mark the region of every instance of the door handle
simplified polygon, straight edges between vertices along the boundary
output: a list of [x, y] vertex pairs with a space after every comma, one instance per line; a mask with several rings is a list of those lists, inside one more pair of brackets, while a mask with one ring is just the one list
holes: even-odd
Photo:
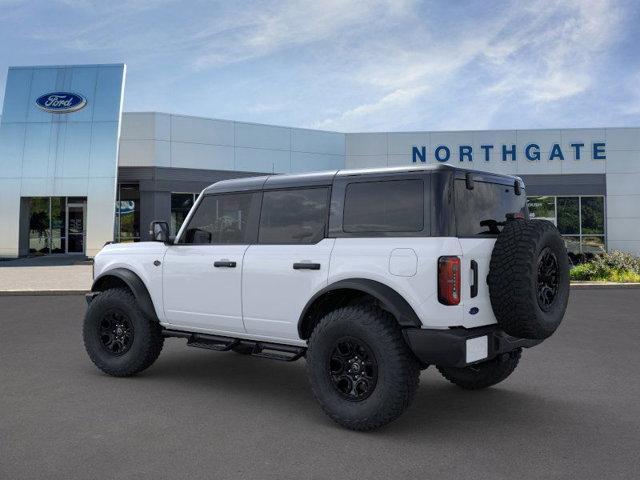
[[471, 269], [473, 277], [473, 283], [470, 288], [470, 294], [471, 298], [476, 297], [478, 294], [478, 264], [475, 260], [471, 260], [470, 265], [471, 263]]
[[293, 263], [293, 269], [296, 270], [300, 270], [304, 269], [311, 270], [320, 270], [322, 264], [316, 263], [297, 262], [299, 263]]
[[221, 261], [215, 261], [214, 263], [214, 267], [218, 268], [222, 267], [227, 268], [235, 268], [236, 266], [236, 262], [234, 261], [223, 260]]

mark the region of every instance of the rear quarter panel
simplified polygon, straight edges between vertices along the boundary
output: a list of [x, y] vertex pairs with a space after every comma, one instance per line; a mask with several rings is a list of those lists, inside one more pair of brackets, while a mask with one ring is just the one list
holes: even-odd
[[[391, 287], [406, 299], [422, 322], [424, 328], [444, 328], [463, 325], [465, 320], [464, 305], [454, 306], [446, 306], [438, 303], [437, 280], [437, 263], [439, 256], [452, 255], [462, 256], [462, 249], [458, 239], [450, 237], [384, 237], [382, 238], [337, 238], [331, 257], [328, 284], [347, 279], [362, 278], [377, 281]], [[415, 270], [409, 266], [411, 255], [405, 255], [409, 249], [415, 251]], [[402, 258], [392, 260], [392, 253], [400, 248]]]

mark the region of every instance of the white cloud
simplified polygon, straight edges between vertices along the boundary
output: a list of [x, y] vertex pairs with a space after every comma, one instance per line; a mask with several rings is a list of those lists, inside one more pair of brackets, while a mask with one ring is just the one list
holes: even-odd
[[334, 129], [338, 125], [344, 125], [360, 121], [360, 119], [373, 116], [377, 117], [400, 107], [404, 107], [408, 105], [427, 91], [428, 87], [424, 86], [409, 88], [402, 88], [395, 90], [372, 103], [363, 104], [339, 114], [337, 118], [331, 118], [316, 122], [312, 126], [313, 128], [326, 129]]
[[486, 57], [493, 62], [496, 75], [500, 80], [487, 89], [491, 93], [505, 95], [521, 94], [531, 102], [551, 102], [584, 92], [591, 85], [592, 58], [609, 44], [615, 36], [616, 26], [622, 16], [610, 0], [596, 0], [588, 1], [576, 0], [562, 2], [542, 1], [536, 3], [535, 13], [527, 15], [527, 23], [489, 45]]
[[[284, 123], [296, 117], [298, 124], [346, 131], [415, 128], [488, 128], [508, 113], [542, 110], [547, 106], [588, 95], [602, 74], [597, 67], [620, 34], [625, 12], [618, 0], [535, 0], [504, 5], [490, 1], [465, 5], [434, 0], [282, 0], [264, 1], [252, 0], [192, 2], [169, 0], [135, 0], [127, 2], [106, 2], [95, 0], [58, 0], [75, 15], [69, 25], [46, 23], [18, 31], [17, 35], [39, 44], [43, 55], [53, 52], [69, 58], [122, 58], [132, 67], [128, 82], [134, 81], [133, 69], [157, 80], [136, 90], [153, 99], [153, 90], [188, 84], [202, 94], [202, 103], [189, 106], [195, 114], [213, 115], [220, 109], [257, 121]], [[32, 2], [22, 2], [20, 9], [38, 9]], [[227, 88], [237, 96], [219, 94]], [[213, 88], [208, 84], [224, 76]], [[14, 0], [0, 0], [1, 6]]]
[[[352, 130], [370, 124], [371, 106], [381, 106], [375, 112], [386, 111], [377, 123], [382, 129], [386, 118], [399, 116], [408, 103], [403, 96], [393, 94], [400, 91], [420, 92], [411, 99], [420, 98], [428, 115], [430, 102], [441, 107], [441, 98], [450, 98], [451, 110], [444, 124], [456, 124], [456, 88], [465, 83], [475, 91], [476, 121], [470, 126], [468, 112], [473, 105], [463, 105], [460, 119], [465, 122], [457, 128], [487, 128], [493, 118], [485, 112], [498, 112], [500, 104], [518, 102], [524, 108], [529, 104], [538, 106], [582, 94], [590, 88], [594, 71], [594, 58], [609, 46], [615, 38], [622, 14], [612, 0], [568, 1], [540, 0], [502, 10], [494, 19], [488, 17], [479, 22], [471, 19], [458, 25], [459, 34], [431, 44], [427, 41], [408, 50], [405, 38], [385, 50], [379, 58], [374, 58], [356, 75], [359, 81], [369, 86], [374, 98], [317, 123], [328, 128]], [[416, 32], [428, 39], [433, 37], [429, 34], [439, 26], [432, 22], [426, 31]]]
[[270, 3], [258, 13], [254, 9], [235, 11], [232, 18], [226, 18], [199, 32], [194, 36], [204, 44], [199, 50], [204, 52], [197, 55], [193, 63], [198, 67], [202, 68], [244, 61], [265, 56], [281, 50], [322, 41], [334, 44], [337, 36], [349, 35], [349, 30], [364, 28], [368, 26], [383, 14], [385, 17], [402, 15], [413, 2], [386, 0], [325, 0], [321, 1], [307, 0], [287, 0]]

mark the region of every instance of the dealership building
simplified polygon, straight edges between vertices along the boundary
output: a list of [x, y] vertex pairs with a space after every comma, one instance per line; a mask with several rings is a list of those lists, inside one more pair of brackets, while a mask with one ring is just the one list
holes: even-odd
[[126, 69], [123, 64], [9, 68], [0, 124], [0, 247], [0, 257], [63, 254], [95, 255], [107, 241], [137, 241], [147, 239], [150, 220], [167, 220], [175, 233], [201, 189], [219, 180], [248, 175], [362, 168], [442, 164], [519, 176], [525, 180], [531, 216], [553, 220], [565, 238], [568, 248], [575, 253], [617, 249], [640, 254], [640, 128], [551, 129], [437, 132], [428, 131], [356, 133], [324, 131], [164, 113], [122, 111]]

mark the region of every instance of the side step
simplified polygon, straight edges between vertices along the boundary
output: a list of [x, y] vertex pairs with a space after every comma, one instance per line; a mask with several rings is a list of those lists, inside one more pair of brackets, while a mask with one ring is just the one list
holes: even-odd
[[163, 332], [163, 337], [171, 337], [186, 338], [188, 346], [213, 350], [218, 351], [228, 351], [236, 347], [240, 347], [244, 350], [246, 349], [248, 355], [258, 357], [290, 362], [297, 360], [306, 354], [306, 348], [268, 342], [264, 342], [213, 335], [164, 329]]
[[192, 334], [187, 341], [187, 346], [209, 349], [219, 351], [228, 351], [239, 344], [239, 340], [226, 337], [212, 335], [198, 334]]

